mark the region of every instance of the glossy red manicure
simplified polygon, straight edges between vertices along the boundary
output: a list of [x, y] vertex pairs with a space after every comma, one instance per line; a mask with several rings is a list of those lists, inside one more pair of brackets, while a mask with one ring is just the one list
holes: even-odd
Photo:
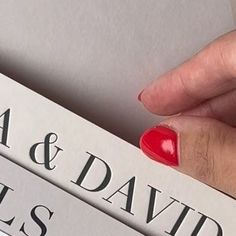
[[178, 153], [177, 146], [178, 138], [177, 133], [173, 130], [167, 127], [163, 126], [158, 126], [148, 130], [141, 136], [140, 141], [140, 146], [143, 152], [149, 157], [154, 160], [170, 166], [178, 166]]

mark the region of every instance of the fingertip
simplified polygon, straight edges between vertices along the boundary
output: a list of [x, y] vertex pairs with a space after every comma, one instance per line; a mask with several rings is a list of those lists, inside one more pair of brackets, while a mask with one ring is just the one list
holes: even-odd
[[179, 112], [179, 107], [174, 105], [177, 99], [172, 99], [174, 93], [172, 90], [171, 86], [167, 85], [161, 81], [156, 80], [142, 91], [141, 98], [141, 102], [146, 109], [150, 112], [154, 114], [162, 116], [166, 116], [173, 115]]
[[144, 90], [145, 89], [141, 90], [142, 91], [138, 94], [137, 98], [141, 103], [141, 97]]

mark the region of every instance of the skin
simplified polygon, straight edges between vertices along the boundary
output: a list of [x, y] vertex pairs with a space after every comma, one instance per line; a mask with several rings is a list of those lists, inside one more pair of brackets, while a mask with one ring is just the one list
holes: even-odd
[[176, 169], [199, 180], [236, 198], [236, 30], [222, 36], [211, 43], [193, 57], [181, 65], [165, 74], [153, 82], [144, 89], [140, 97], [142, 103], [149, 111], [158, 115], [176, 115], [160, 123], [175, 129], [179, 136], [179, 165]]

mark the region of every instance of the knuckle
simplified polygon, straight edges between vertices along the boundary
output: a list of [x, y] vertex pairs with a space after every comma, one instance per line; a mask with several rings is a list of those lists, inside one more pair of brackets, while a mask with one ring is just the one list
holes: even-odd
[[[197, 100], [201, 99], [200, 97], [195, 94], [194, 89], [193, 90], [190, 86], [191, 83], [190, 82], [191, 77], [188, 76], [187, 78], [183, 74], [181, 70], [176, 70], [173, 76], [174, 79], [177, 80], [182, 90], [186, 97], [188, 97], [188, 99], [194, 102], [199, 101]], [[188, 78], [188, 80], [186, 79]], [[193, 72], [192, 73], [193, 75]]]
[[217, 56], [216, 54], [216, 58], [218, 58], [218, 63], [219, 68], [223, 68], [226, 74], [226, 78], [227, 78], [230, 80], [234, 79], [234, 78], [236, 74], [236, 50], [236, 41], [234, 36], [234, 39], [229, 38], [225, 38], [221, 40], [216, 44], [215, 49]]
[[235, 82], [236, 70], [236, 31], [232, 32], [222, 36], [209, 44], [205, 49], [205, 50], [200, 51], [199, 56], [201, 59], [204, 65], [208, 66], [210, 64], [214, 66], [216, 68], [215, 70], [216, 74], [218, 70], [225, 74], [225, 81], [226, 83], [230, 82], [231, 83], [233, 79]]
[[198, 122], [197, 121], [195, 128], [189, 133], [182, 133], [182, 138], [185, 134], [185, 142], [181, 146], [181, 154], [182, 163], [180, 163], [180, 169], [184, 173], [189, 175], [198, 180], [215, 188], [230, 193], [234, 192], [236, 197], [236, 174], [235, 170], [236, 166], [236, 129], [229, 127], [211, 119], [205, 118]]
[[[215, 150], [215, 141], [217, 137], [217, 136], [216, 132], [210, 132], [210, 127], [208, 129], [202, 128], [200, 129], [199, 134], [196, 138], [193, 145], [193, 157], [196, 164], [195, 167], [195, 174], [196, 178], [203, 182], [214, 185], [214, 184], [218, 182], [219, 176], [220, 173], [217, 170], [217, 157], [218, 155]], [[224, 142], [223, 137], [223, 135], [221, 135], [222, 142]], [[209, 132], [206, 132], [206, 130], [209, 130]]]

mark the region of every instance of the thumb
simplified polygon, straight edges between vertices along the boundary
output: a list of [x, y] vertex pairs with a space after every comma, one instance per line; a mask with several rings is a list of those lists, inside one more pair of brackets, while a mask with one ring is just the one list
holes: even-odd
[[172, 166], [179, 171], [192, 177], [232, 196], [236, 198], [236, 129], [229, 126], [216, 120], [208, 118], [193, 117], [187, 116], [179, 116], [177, 117], [173, 117], [160, 123], [160, 125], [146, 131], [142, 136], [140, 140], [140, 146], [144, 153], [154, 160]]

